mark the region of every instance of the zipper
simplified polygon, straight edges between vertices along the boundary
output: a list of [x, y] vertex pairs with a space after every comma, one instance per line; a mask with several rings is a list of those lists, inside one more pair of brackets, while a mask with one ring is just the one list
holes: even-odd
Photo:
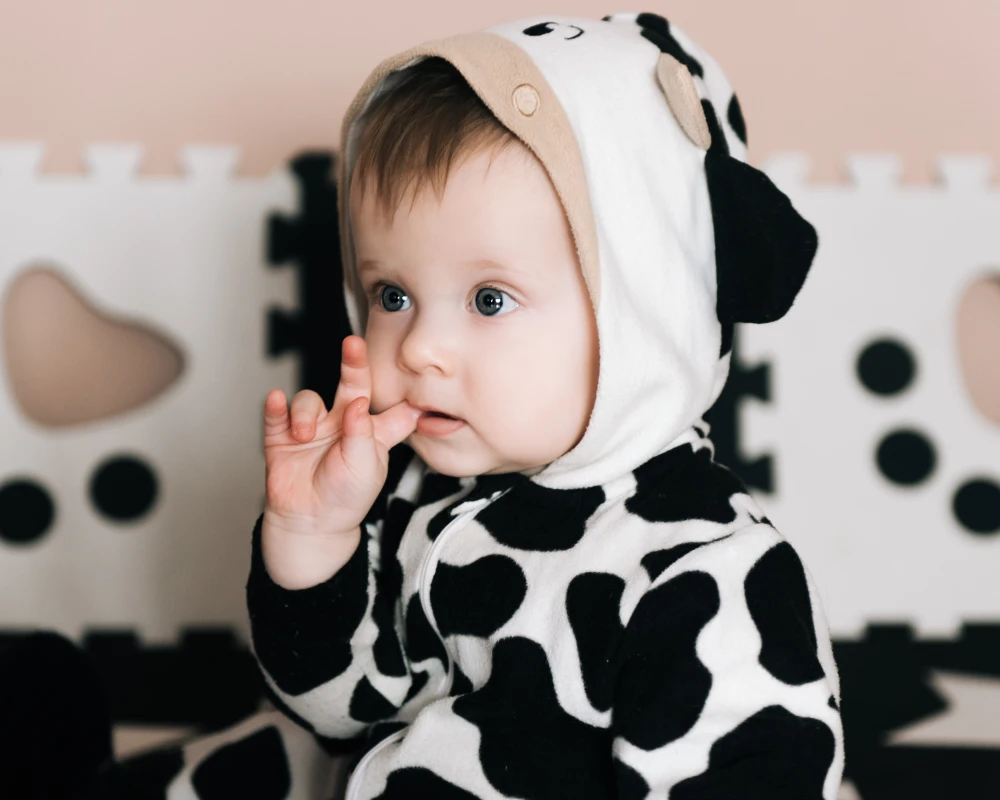
[[364, 769], [377, 753], [386, 747], [402, 738], [405, 735], [407, 728], [404, 728], [388, 736], [368, 751], [355, 768], [348, 782], [345, 793], [345, 800], [355, 800], [360, 791], [360, 778]]
[[[511, 489], [494, 492], [493, 496], [466, 502], [458, 505], [452, 512], [465, 508], [458, 516], [446, 525], [428, 550], [421, 565], [417, 583], [421, 606], [428, 622], [443, 645], [444, 641], [431, 608], [430, 597], [430, 585], [427, 579], [427, 574], [436, 554], [440, 552], [446, 537], [476, 515], [482, 510]], [[450, 691], [454, 678], [453, 662], [445, 646], [445, 651], [448, 656], [448, 672], [443, 690], [445, 695]]]
[[[511, 490], [510, 488], [496, 491], [490, 498], [482, 498], [455, 506], [454, 512], [465, 506], [469, 507], [453, 520], [447, 524], [430, 547], [421, 566], [418, 579], [418, 588], [421, 605], [427, 620], [443, 645], [444, 641], [432, 612], [430, 600], [430, 585], [427, 579], [427, 573], [436, 553], [439, 553], [447, 536], [477, 514], [483, 509]], [[449, 654], [448, 659], [448, 673], [444, 693], [450, 692], [454, 677], [453, 662]]]
[[[445, 526], [430, 547], [421, 564], [417, 583], [421, 606], [425, 615], [435, 634], [444, 643], [430, 606], [430, 588], [426, 578], [429, 567], [435, 553], [439, 552], [448, 534], [457, 529], [481, 510], [508, 492], [509, 488], [495, 493], [489, 498], [483, 498], [460, 504], [452, 511], [458, 511], [464, 507], [468, 507]], [[349, 780], [345, 793], [345, 800], [356, 800], [360, 791], [359, 786], [363, 770], [379, 751], [403, 737], [408, 729], [408, 726], [383, 739], [365, 755], [354, 770]], [[448, 671], [445, 695], [450, 691], [454, 678], [453, 662], [445, 647], [448, 660]]]

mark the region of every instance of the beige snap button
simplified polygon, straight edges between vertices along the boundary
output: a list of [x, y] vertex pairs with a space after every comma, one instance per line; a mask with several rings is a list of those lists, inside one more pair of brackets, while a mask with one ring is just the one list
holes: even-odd
[[513, 102], [518, 111], [525, 116], [532, 116], [537, 110], [540, 104], [540, 99], [537, 90], [529, 84], [521, 84], [513, 91]]

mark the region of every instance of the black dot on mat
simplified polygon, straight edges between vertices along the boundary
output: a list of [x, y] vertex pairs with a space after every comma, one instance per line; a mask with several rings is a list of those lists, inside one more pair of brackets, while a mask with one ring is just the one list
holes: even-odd
[[0, 540], [15, 544], [26, 544], [38, 540], [50, 529], [55, 515], [54, 504], [48, 492], [41, 486], [33, 481], [25, 479], [15, 479], [0, 485]]
[[897, 394], [909, 386], [913, 379], [916, 367], [915, 360], [910, 350], [902, 343], [893, 339], [885, 338], [870, 343], [862, 351], [858, 358], [856, 367], [859, 380], [870, 391], [876, 394], [885, 396]]
[[990, 479], [978, 478], [967, 481], [958, 488], [953, 499], [953, 512], [960, 523], [972, 533], [987, 535], [1000, 533], [1000, 485]]
[[119, 521], [132, 521], [146, 514], [152, 509], [158, 495], [158, 482], [152, 469], [142, 460], [131, 456], [119, 455], [110, 458], [101, 463], [95, 471], [90, 484], [90, 498], [99, 512], [106, 517]]
[[917, 484], [927, 479], [933, 471], [936, 464], [936, 456], [934, 448], [928, 438], [918, 431], [910, 430], [897, 430], [886, 435], [878, 445], [876, 458], [879, 469], [886, 478], [894, 483], [908, 486]]

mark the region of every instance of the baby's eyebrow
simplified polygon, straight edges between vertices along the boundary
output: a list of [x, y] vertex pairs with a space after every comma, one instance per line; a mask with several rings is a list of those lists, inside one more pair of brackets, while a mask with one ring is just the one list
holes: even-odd
[[358, 274], [362, 275], [369, 271], [378, 269], [380, 265], [378, 261], [371, 259], [366, 259], [361, 261], [358, 267]]

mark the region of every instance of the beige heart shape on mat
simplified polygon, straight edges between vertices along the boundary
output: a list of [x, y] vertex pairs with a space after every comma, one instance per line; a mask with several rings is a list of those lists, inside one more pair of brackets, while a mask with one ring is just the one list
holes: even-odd
[[1000, 425], [1000, 271], [982, 277], [970, 284], [963, 295], [958, 307], [956, 340], [961, 370], [965, 386], [974, 406], [986, 417]]
[[24, 415], [42, 426], [62, 427], [110, 418], [139, 407], [158, 396], [177, 380], [184, 368], [183, 352], [163, 335], [137, 322], [118, 319], [97, 309], [54, 267], [35, 264], [18, 275], [8, 286], [0, 310], [0, 324], [7, 383]]

